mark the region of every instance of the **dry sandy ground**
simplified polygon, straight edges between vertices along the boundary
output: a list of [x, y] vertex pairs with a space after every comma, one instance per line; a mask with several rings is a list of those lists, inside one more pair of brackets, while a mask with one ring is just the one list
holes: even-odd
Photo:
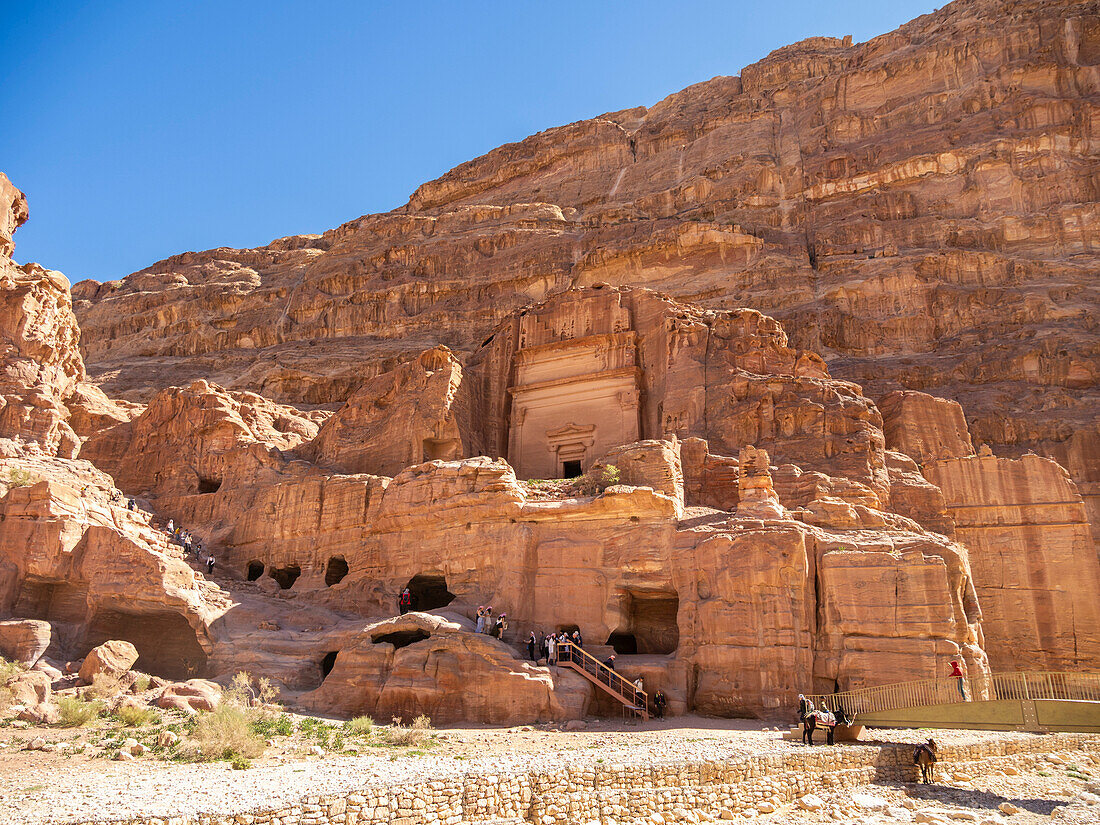
[[[76, 754], [23, 749], [35, 735], [54, 741], [97, 743], [104, 732], [81, 730], [18, 730], [0, 727], [0, 824], [27, 825], [83, 820], [109, 820], [127, 816], [236, 812], [296, 800], [307, 794], [327, 794], [370, 785], [424, 781], [462, 773], [543, 770], [581, 763], [717, 759], [803, 748], [755, 722], [684, 717], [671, 721], [642, 724], [591, 723], [582, 731], [565, 731], [555, 727], [494, 728], [476, 727], [440, 730], [423, 748], [361, 747], [359, 755], [306, 755], [310, 744], [298, 736], [281, 739], [249, 770], [235, 771], [226, 763], [186, 764], [145, 756], [131, 762], [112, 761], [100, 755]], [[1067, 754], [1064, 764], [1015, 776], [988, 776], [961, 783], [944, 782], [932, 788], [908, 784], [876, 784], [864, 792], [882, 801], [865, 810], [855, 805], [853, 789], [821, 793], [826, 809], [813, 814], [791, 804], [759, 819], [789, 825], [836, 822], [910, 822], [917, 813], [942, 813], [947, 821], [1001, 822], [1016, 825], [1050, 821], [1052, 812], [1066, 821], [1100, 822], [1100, 806], [1084, 806], [1089, 792], [1100, 793], [1100, 767], [1082, 754]], [[1029, 735], [942, 730], [935, 735], [943, 744], [968, 744], [987, 739]], [[877, 741], [901, 744], [923, 740], [927, 731], [878, 731]], [[1023, 810], [1006, 818], [997, 807], [1007, 800]]]

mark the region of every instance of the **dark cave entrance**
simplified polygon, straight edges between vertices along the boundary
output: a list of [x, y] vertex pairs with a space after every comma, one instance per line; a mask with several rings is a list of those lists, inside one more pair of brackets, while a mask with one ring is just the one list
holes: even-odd
[[343, 556], [332, 556], [327, 563], [325, 578], [325, 584], [330, 587], [342, 581], [349, 571], [349, 566]]
[[445, 576], [441, 574], [418, 574], [408, 581], [407, 586], [411, 592], [413, 600], [412, 605], [413, 609], [419, 611], [427, 611], [447, 606], [454, 600], [455, 595], [448, 590]]
[[255, 581], [262, 577], [265, 569], [265, 566], [263, 562], [258, 560], [253, 560], [248, 563], [246, 576], [248, 581]]
[[301, 574], [300, 566], [296, 564], [290, 564], [285, 567], [279, 568], [272, 568], [269, 575], [276, 581], [281, 589], [286, 590], [291, 588]]
[[583, 475], [581, 460], [567, 460], [562, 462], [562, 478], [566, 479], [574, 478]]
[[393, 645], [396, 650], [428, 639], [432, 635], [426, 631], [419, 629], [405, 631], [398, 631], [371, 637], [374, 644], [386, 643]]
[[619, 654], [671, 654], [677, 649], [679, 641], [677, 618], [679, 602], [677, 594], [668, 592], [628, 591], [621, 595], [621, 624], [609, 637], [607, 641]]
[[205, 494], [216, 493], [220, 489], [221, 481], [202, 477], [200, 477], [198, 484], [198, 492], [201, 494]]
[[337, 659], [338, 651], [332, 651], [325, 654], [320, 663], [320, 667], [322, 676], [322, 682], [332, 671]]
[[638, 646], [636, 637], [630, 633], [613, 632], [608, 638], [606, 644], [612, 647], [617, 655], [626, 655], [638, 653]]

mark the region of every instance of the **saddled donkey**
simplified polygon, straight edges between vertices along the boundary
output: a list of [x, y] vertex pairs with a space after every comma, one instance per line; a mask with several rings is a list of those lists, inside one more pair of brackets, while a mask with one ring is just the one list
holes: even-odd
[[936, 751], [937, 747], [933, 739], [929, 738], [926, 743], [922, 743], [915, 748], [914, 755], [914, 763], [919, 766], [923, 784], [931, 784], [934, 780], [934, 766], [937, 761]]

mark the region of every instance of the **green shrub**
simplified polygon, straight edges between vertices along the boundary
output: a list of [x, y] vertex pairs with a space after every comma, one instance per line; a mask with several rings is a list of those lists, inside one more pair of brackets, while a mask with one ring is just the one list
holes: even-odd
[[248, 714], [243, 709], [223, 702], [213, 711], [202, 714], [196, 719], [191, 735], [191, 749], [196, 759], [207, 761], [223, 759], [232, 759], [237, 756], [247, 759], [259, 757], [264, 752], [266, 744], [263, 738], [253, 730]]
[[21, 487], [34, 485], [40, 481], [40, 477], [24, 469], [18, 468], [13, 468], [9, 470], [8, 481], [9, 487]]
[[235, 753], [230, 759], [230, 762], [233, 769], [238, 770], [244, 770], [249, 769], [252, 765], [251, 761], [245, 757]]
[[132, 687], [132, 693], [143, 693], [149, 689], [151, 682], [150, 676], [146, 675], [140, 675], [135, 681]]
[[95, 700], [89, 701], [81, 698], [71, 697], [63, 697], [58, 700], [60, 715], [58, 726], [68, 728], [81, 727], [99, 717], [104, 710], [104, 703]]
[[294, 731], [293, 721], [285, 712], [276, 717], [259, 716], [251, 720], [252, 729], [259, 735], [266, 739], [276, 735], [285, 736], [293, 735]]
[[123, 706], [115, 714], [124, 726], [136, 728], [157, 725], [161, 720], [161, 715], [154, 708], [148, 707]]
[[374, 727], [374, 720], [369, 716], [364, 715], [353, 718], [344, 723], [344, 729], [347, 734], [352, 735], [372, 735]]

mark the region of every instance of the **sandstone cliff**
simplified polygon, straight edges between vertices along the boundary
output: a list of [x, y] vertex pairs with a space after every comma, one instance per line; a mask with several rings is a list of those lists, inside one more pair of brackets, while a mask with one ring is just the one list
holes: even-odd
[[835, 376], [860, 382], [873, 398], [904, 387], [962, 401], [974, 438], [1018, 454], [1030, 447], [1053, 456], [1097, 416], [1096, 296], [1090, 287], [1096, 228], [1096, 69], [1100, 45], [1094, 4], [1076, 0], [961, 0], [862, 44], [820, 37], [778, 50], [736, 77], [714, 78], [658, 102], [551, 129], [488, 153], [419, 188], [399, 211], [360, 218], [319, 236], [283, 238], [261, 249], [185, 252], [114, 283], [80, 283], [75, 291], [87, 360], [110, 394], [144, 401], [161, 388], [156, 371], [170, 367], [178, 384], [200, 377], [288, 402], [341, 403], [366, 379], [437, 343], [470, 352], [510, 310], [568, 286], [600, 283], [648, 285], [707, 307], [752, 306], [783, 321], [795, 346], [822, 352]]

